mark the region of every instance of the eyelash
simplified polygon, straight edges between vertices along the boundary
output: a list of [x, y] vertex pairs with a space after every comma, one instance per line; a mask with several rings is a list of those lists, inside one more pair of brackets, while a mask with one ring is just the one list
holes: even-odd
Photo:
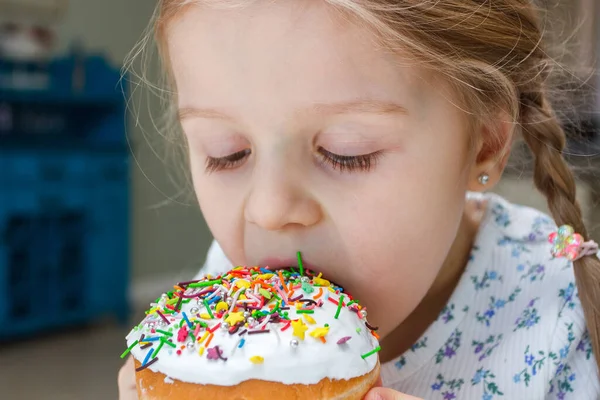
[[238, 166], [243, 162], [246, 157], [250, 155], [251, 151], [248, 149], [247, 149], [228, 155], [228, 156], [216, 158], [212, 157], [208, 157], [206, 161], [206, 171], [209, 173], [215, 172], [228, 169], [232, 169]]
[[357, 171], [362, 172], [368, 172], [375, 167], [377, 162], [382, 155], [381, 151], [374, 152], [369, 154], [354, 156], [348, 156], [340, 155], [330, 152], [319, 146], [318, 151], [324, 164], [328, 164], [331, 168], [340, 172], [353, 172]]
[[[368, 154], [356, 156], [349, 156], [339, 155], [328, 151], [322, 147], [318, 147], [318, 151], [321, 157], [322, 163], [328, 165], [334, 170], [341, 172], [353, 172], [357, 171], [364, 172], [369, 172], [376, 164], [382, 154], [380, 151]], [[206, 163], [206, 171], [209, 173], [235, 168], [241, 164], [251, 153], [250, 149], [246, 149], [224, 157], [208, 157]]]

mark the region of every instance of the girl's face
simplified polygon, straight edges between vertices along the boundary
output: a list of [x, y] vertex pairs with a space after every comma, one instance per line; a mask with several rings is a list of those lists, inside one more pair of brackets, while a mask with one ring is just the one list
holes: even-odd
[[377, 46], [374, 35], [352, 23], [319, 1], [260, 2], [238, 9], [189, 8], [170, 25], [166, 38], [176, 86], [181, 122], [188, 141], [194, 187], [208, 225], [233, 264], [280, 266], [294, 264], [296, 251], [301, 251], [306, 264], [338, 283], [369, 308], [369, 318], [385, 336], [415, 308], [432, 285], [456, 237], [460, 225], [471, 168], [468, 133], [463, 115], [453, 104], [442, 84], [401, 55], [392, 55]]

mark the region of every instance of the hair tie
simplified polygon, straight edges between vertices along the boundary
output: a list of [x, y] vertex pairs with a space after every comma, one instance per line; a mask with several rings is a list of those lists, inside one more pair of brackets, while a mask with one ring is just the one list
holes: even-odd
[[574, 232], [574, 229], [568, 225], [563, 225], [556, 232], [552, 232], [549, 236], [549, 241], [552, 245], [551, 253], [554, 258], [559, 258], [564, 257], [571, 261], [575, 261], [587, 256], [594, 255], [598, 252], [599, 247], [597, 243], [592, 240], [588, 241], [584, 241], [583, 237], [579, 234]]

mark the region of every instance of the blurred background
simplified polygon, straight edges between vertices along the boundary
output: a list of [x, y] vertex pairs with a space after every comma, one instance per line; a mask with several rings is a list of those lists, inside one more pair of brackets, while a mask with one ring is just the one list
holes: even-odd
[[[140, 319], [143, 310], [168, 283], [194, 274], [203, 262], [211, 238], [192, 196], [187, 197], [165, 168], [160, 136], [153, 129], [149, 115], [160, 115], [160, 104], [122, 80], [120, 70], [127, 54], [139, 40], [156, 2], [145, 0], [0, 0], [0, 325], [0, 386], [9, 399], [117, 399], [116, 375], [122, 362], [119, 358], [131, 321]], [[597, 155], [600, 144], [599, 123], [595, 115], [600, 109], [600, 80], [591, 74], [600, 59], [600, 5], [597, 0], [549, 0], [547, 30], [557, 41], [568, 40], [568, 52], [563, 54], [565, 63], [587, 84], [570, 87], [579, 101], [564, 113], [565, 127], [574, 138], [570, 144], [571, 162], [580, 170], [579, 197], [594, 239], [600, 242], [600, 159]], [[497, 191], [514, 201], [545, 209], [544, 199], [533, 190], [527, 158], [516, 157]], [[136, 118], [129, 113], [127, 98], [136, 106]], [[157, 70], [152, 61], [147, 69]]]

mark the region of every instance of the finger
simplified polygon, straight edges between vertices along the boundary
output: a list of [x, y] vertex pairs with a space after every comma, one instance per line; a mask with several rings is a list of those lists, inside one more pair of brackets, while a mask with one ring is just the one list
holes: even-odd
[[137, 399], [137, 395], [135, 377], [135, 371], [134, 360], [130, 355], [125, 364], [121, 368], [118, 375], [118, 382], [119, 400], [132, 400]]
[[422, 399], [398, 392], [391, 389], [385, 388], [375, 388], [368, 392], [368, 393], [364, 400], [422, 400]]
[[132, 356], [129, 356], [125, 363], [119, 371], [118, 376], [118, 382], [120, 387], [128, 387], [131, 383], [135, 384], [135, 379], [134, 360]]

